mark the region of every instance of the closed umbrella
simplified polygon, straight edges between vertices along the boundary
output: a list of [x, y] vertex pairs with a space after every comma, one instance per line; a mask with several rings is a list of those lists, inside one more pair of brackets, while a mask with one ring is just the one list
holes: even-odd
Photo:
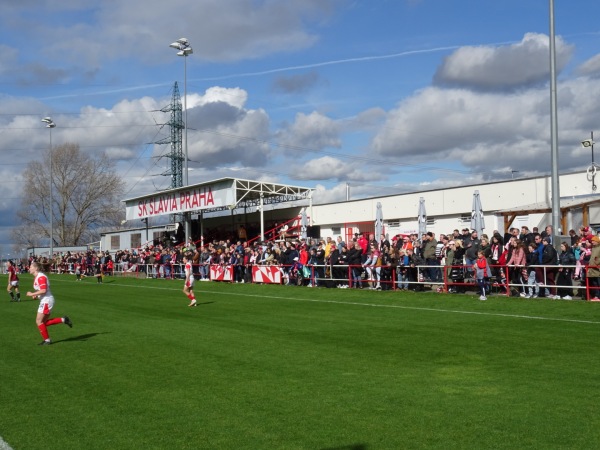
[[379, 242], [380, 237], [383, 232], [383, 220], [382, 205], [379, 201], [376, 205], [375, 229], [375, 239]]
[[482, 208], [481, 203], [479, 191], [475, 189], [473, 196], [472, 210], [471, 221], [471, 228], [477, 232], [480, 238], [485, 227], [484, 217]]
[[303, 239], [307, 239], [307, 233], [308, 221], [306, 212], [306, 208], [303, 208], [300, 213], [301, 217], [300, 226], [300, 230], [301, 238]]
[[421, 236], [427, 232], [427, 217], [425, 205], [425, 199], [421, 196], [419, 201], [418, 224], [419, 238], [420, 240]]

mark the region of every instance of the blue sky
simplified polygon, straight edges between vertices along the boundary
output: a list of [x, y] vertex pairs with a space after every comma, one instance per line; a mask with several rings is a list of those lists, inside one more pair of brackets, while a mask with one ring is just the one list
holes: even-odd
[[[166, 170], [169, 147], [150, 144], [167, 135], [159, 125], [169, 119], [158, 111], [169, 104], [175, 80], [184, 96], [184, 62], [168, 44], [181, 37], [187, 37], [195, 52], [187, 58], [188, 130], [191, 184], [228, 176], [316, 187], [316, 202], [344, 200], [347, 182], [354, 198], [544, 174], [550, 172], [549, 27], [549, 1], [413, 0], [231, 0], [113, 1], [65, 0], [59, 2], [24, 0], [18, 2], [0, 1], [0, 146], [3, 183], [0, 192], [0, 246], [8, 247], [23, 184], [21, 174], [29, 161], [39, 159], [48, 146], [48, 134], [39, 120], [49, 114], [57, 124], [52, 143], [75, 142], [86, 152], [108, 152], [127, 185], [125, 198], [168, 188], [171, 179], [159, 175]], [[582, 170], [582, 184], [591, 155], [579, 145], [595, 128], [600, 134], [600, 21], [600, 2], [556, 1], [557, 60], [559, 71], [559, 162], [561, 171]]]

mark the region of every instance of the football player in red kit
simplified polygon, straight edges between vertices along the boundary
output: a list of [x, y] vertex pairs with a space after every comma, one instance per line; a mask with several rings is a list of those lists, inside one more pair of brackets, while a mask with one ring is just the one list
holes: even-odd
[[41, 270], [40, 265], [36, 262], [31, 262], [29, 271], [34, 277], [34, 282], [33, 286], [36, 291], [28, 291], [26, 295], [35, 299], [39, 297], [40, 301], [36, 318], [36, 323], [44, 340], [38, 345], [48, 345], [52, 344], [47, 328], [49, 326], [63, 323], [70, 327], [74, 326], [68, 316], [50, 319], [51, 312], [54, 305], [54, 298], [50, 290], [50, 283], [48, 278]]
[[19, 278], [17, 274], [17, 271], [15, 266], [11, 260], [7, 261], [8, 283], [7, 290], [11, 298], [11, 302], [20, 302]]

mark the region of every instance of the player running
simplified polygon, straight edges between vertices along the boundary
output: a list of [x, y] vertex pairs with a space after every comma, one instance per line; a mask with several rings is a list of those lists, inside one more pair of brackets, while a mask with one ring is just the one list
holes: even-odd
[[68, 316], [50, 319], [51, 312], [54, 305], [54, 298], [50, 290], [50, 283], [48, 278], [41, 270], [40, 265], [36, 262], [32, 262], [29, 267], [29, 271], [34, 277], [34, 282], [33, 286], [35, 291], [28, 291], [26, 295], [33, 298], [40, 298], [40, 303], [36, 318], [36, 323], [44, 340], [38, 345], [48, 345], [53, 344], [48, 333], [47, 327], [53, 325], [63, 323], [72, 328], [73, 324]]
[[15, 266], [10, 259], [7, 263], [8, 279], [8, 283], [7, 290], [11, 298], [10, 302], [20, 302], [21, 300], [19, 286], [19, 278], [17, 274], [17, 271]]
[[197, 304], [193, 289], [195, 279], [194, 278], [192, 264], [192, 254], [186, 253], [183, 258], [183, 261], [185, 265], [185, 282], [184, 286], [183, 291], [190, 301], [190, 304], [187, 306], [193, 307], [197, 306]]

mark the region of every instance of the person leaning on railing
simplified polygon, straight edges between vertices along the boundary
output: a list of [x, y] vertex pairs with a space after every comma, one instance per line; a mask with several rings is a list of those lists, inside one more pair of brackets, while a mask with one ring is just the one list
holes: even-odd
[[465, 288], [464, 284], [465, 280], [465, 276], [464, 259], [465, 251], [462, 239], [454, 240], [454, 252], [452, 264], [452, 269], [451, 274], [452, 282], [457, 284], [451, 288], [451, 292], [456, 293], [461, 293], [465, 292]]
[[452, 268], [454, 261], [455, 257], [456, 245], [456, 241], [450, 240], [447, 244], [445, 251], [445, 280], [451, 281]]
[[558, 258], [558, 254], [551, 242], [551, 236], [547, 236], [543, 238], [544, 248], [542, 255], [542, 263], [545, 267], [544, 268], [546, 283], [549, 287], [548, 289], [549, 293], [549, 298], [557, 299], [561, 298], [557, 294], [555, 279], [557, 271]]
[[557, 282], [556, 281], [557, 286], [561, 286], [557, 290], [557, 294], [563, 299], [568, 300], [572, 299], [573, 290], [572, 285], [572, 279], [573, 267], [576, 263], [575, 256], [571, 247], [568, 242], [564, 241], [560, 244], [560, 253], [558, 257], [558, 265], [559, 263]]
[[407, 250], [407, 254], [409, 257], [409, 266], [408, 273], [410, 285], [409, 289], [416, 291], [423, 291], [424, 287], [420, 279], [420, 275], [419, 270], [422, 270], [422, 266], [425, 264], [425, 260], [413, 250]]
[[387, 244], [384, 244], [381, 253], [381, 290], [392, 290], [392, 265], [394, 262], [394, 258], [393, 251], [389, 248]]
[[349, 247], [347, 260], [350, 268], [351, 281], [350, 288], [362, 288], [362, 265], [361, 267], [362, 260], [362, 255], [363, 251], [362, 248], [358, 242], [354, 242], [354, 246], [350, 248]]
[[[510, 241], [512, 248], [512, 252], [510, 258], [507, 262], [507, 266], [509, 267], [509, 279], [511, 284], [524, 284], [523, 269], [526, 265], [527, 261], [524, 243], [519, 239], [511, 239]], [[543, 268], [536, 268], [536, 279], [543, 279]], [[541, 263], [538, 252], [536, 255], [538, 259], [537, 264]], [[524, 293], [524, 286], [522, 291]]]
[[[396, 250], [397, 251], [396, 258], [396, 266], [397, 288], [400, 289], [406, 290], [409, 288], [408, 269], [410, 262], [409, 256], [407, 254], [409, 249], [406, 250], [401, 248]], [[409, 250], [412, 252], [412, 245]]]

